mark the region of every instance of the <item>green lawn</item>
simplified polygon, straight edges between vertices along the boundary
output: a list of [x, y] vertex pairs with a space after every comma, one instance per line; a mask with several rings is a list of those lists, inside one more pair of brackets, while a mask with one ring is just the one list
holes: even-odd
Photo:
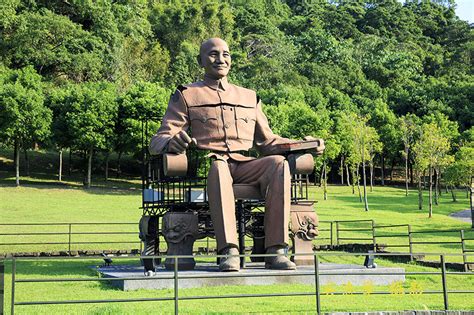
[[[75, 173], [58, 184], [52, 169], [43, 173], [33, 164], [31, 177], [22, 177], [22, 187], [13, 187], [14, 179], [8, 166], [11, 158], [3, 157], [0, 169], [0, 203], [1, 223], [44, 223], [111, 222], [134, 223], [130, 225], [72, 226], [73, 232], [132, 232], [124, 235], [73, 235], [73, 240], [80, 241], [137, 241], [137, 224], [141, 215], [140, 179], [135, 178], [113, 179], [105, 183], [97, 174], [93, 182], [94, 187], [88, 190], [82, 189], [81, 176]], [[353, 195], [350, 188], [345, 186], [329, 186], [328, 200], [323, 200], [321, 188], [312, 186], [310, 190], [310, 198], [318, 201], [315, 207], [321, 221], [348, 220], [375, 220], [377, 225], [410, 224], [413, 231], [470, 230], [470, 224], [449, 217], [450, 213], [466, 209], [469, 205], [464, 191], [458, 191], [458, 202], [452, 203], [450, 195], [442, 194], [439, 206], [434, 206], [433, 217], [428, 219], [426, 204], [424, 210], [417, 210], [417, 191], [411, 191], [409, 196], [405, 197], [404, 189], [395, 187], [375, 187], [373, 192], [369, 192], [370, 211], [365, 213], [357, 195]], [[79, 282], [75, 283], [38, 284], [20, 283], [17, 289], [17, 301], [104, 298], [127, 298], [173, 296], [171, 290], [124, 292], [96, 282]], [[274, 298], [223, 299], [180, 302], [180, 313], [312, 313], [315, 305], [314, 297]], [[323, 311], [430, 309], [442, 309], [442, 295], [406, 295], [396, 296], [389, 295], [328, 295], [322, 297]], [[163, 313], [173, 313], [173, 302], [151, 302], [147, 303], [130, 303], [53, 306], [17, 306], [18, 313], [78, 313], [101, 314], [158, 312]], [[96, 276], [89, 267], [102, 261], [75, 261], [39, 260], [35, 261], [19, 261], [18, 266], [18, 278], [71, 277], [87, 277]], [[252, 293], [313, 292], [315, 287], [294, 285], [288, 286], [275, 285], [256, 287], [227, 287], [179, 290], [181, 296]], [[1, 233], [49, 232], [61, 232], [67, 234], [59, 236], [38, 235], [21, 237], [0, 235], [0, 243], [15, 242], [67, 242], [68, 225], [59, 226], [37, 227], [0, 226]], [[404, 286], [407, 292], [414, 281], [418, 282], [425, 291], [441, 289], [439, 276], [410, 276]], [[414, 252], [461, 253], [460, 244], [435, 244], [431, 245], [415, 245]], [[394, 245], [407, 244], [406, 237], [381, 238], [384, 234], [406, 234], [406, 227], [377, 230], [377, 242]], [[459, 241], [459, 232], [443, 233], [414, 234], [414, 239], [421, 241]], [[474, 309], [474, 299], [467, 294], [449, 294], [451, 309]], [[473, 289], [474, 285], [473, 276], [458, 276], [452, 275], [448, 277], [449, 290]], [[17, 246], [1, 246], [0, 252], [44, 250], [65, 250], [65, 245]], [[404, 267], [408, 271], [427, 271], [440, 270], [411, 264], [404, 264], [378, 259], [379, 265]], [[339, 236], [350, 238], [370, 238], [372, 231], [342, 231]], [[88, 249], [136, 248], [135, 244], [86, 245]], [[363, 257], [350, 257], [336, 258], [322, 256], [321, 261], [347, 262], [362, 263]], [[341, 223], [341, 228], [370, 228], [370, 222], [360, 223]], [[7, 260], [6, 293], [9, 302], [10, 264]], [[344, 290], [344, 287], [322, 287], [323, 292]], [[461, 262], [461, 257], [448, 256], [447, 261]], [[407, 251], [407, 248], [387, 247], [389, 251]], [[390, 287], [376, 287], [374, 291], [389, 292]], [[329, 224], [322, 222], [320, 228], [325, 230], [329, 229]], [[320, 237], [329, 237], [329, 231], [322, 231]], [[329, 240], [316, 240], [316, 244], [329, 243]], [[73, 245], [72, 249], [82, 249], [85, 245]], [[134, 258], [130, 263], [139, 263]], [[365, 288], [354, 288], [359, 292]], [[438, 259], [437, 255], [428, 258]], [[352, 241], [340, 241], [347, 244]], [[372, 243], [368, 240], [360, 242]]]
[[[321, 307], [323, 311], [358, 311], [443, 309], [443, 299], [441, 294], [427, 294], [428, 291], [442, 291], [441, 277], [437, 275], [408, 276], [403, 284], [404, 295], [395, 295], [392, 286], [373, 286], [369, 283], [363, 286], [352, 287], [353, 292], [369, 293], [373, 291], [386, 293], [382, 295], [369, 294], [363, 295], [332, 295], [333, 292], [348, 292], [349, 284], [337, 286], [330, 283], [321, 287]], [[95, 282], [59, 283], [16, 283], [15, 298], [17, 302], [95, 299], [113, 299], [174, 297], [174, 290], [143, 290], [123, 292], [104, 283]], [[314, 313], [315, 303], [315, 296], [303, 297], [270, 297], [179, 301], [180, 314], [191, 314], [214, 313], [222, 314], [237, 313], [266, 313], [285, 314]], [[16, 312], [20, 314], [59, 314], [63, 313], [86, 314], [143, 314], [153, 312], [169, 314], [174, 311], [174, 301], [105, 304], [52, 305], [36, 306], [16, 306]], [[90, 267], [103, 263], [99, 260], [44, 260], [24, 260], [17, 263], [17, 279], [74, 278], [92, 278], [98, 276]], [[309, 285], [274, 285], [272, 286], [233, 286], [213, 287], [179, 290], [179, 297], [194, 296], [216, 296], [246, 294], [264, 294], [305, 292], [314, 293], [316, 287]], [[468, 276], [448, 275], [447, 282], [449, 291], [472, 289], [474, 285], [474, 273]], [[474, 300], [472, 295], [451, 293], [449, 297], [450, 309], [469, 310], [474, 309]], [[396, 263], [382, 259], [377, 259], [378, 265], [402, 267], [411, 272], [440, 272], [439, 269], [424, 267], [413, 264]], [[11, 276], [6, 274], [6, 308], [9, 310]], [[344, 256], [346, 262], [361, 264], [363, 260], [362, 256]], [[115, 264], [138, 264], [137, 260], [128, 259], [120, 260], [115, 259]], [[335, 257], [322, 255], [321, 262], [334, 261]], [[410, 294], [414, 287], [419, 288], [424, 293], [420, 295]], [[5, 268], [10, 271], [10, 262]]]

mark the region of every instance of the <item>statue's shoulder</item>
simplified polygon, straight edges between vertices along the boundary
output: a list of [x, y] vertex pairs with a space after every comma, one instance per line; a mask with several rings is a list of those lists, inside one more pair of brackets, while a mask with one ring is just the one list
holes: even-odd
[[233, 88], [237, 90], [241, 93], [246, 94], [254, 94], [255, 96], [256, 92], [254, 90], [243, 87], [233, 84], [230, 83], [229, 85], [233, 87]]
[[229, 84], [231, 87], [233, 91], [234, 96], [236, 97], [246, 104], [250, 104], [252, 105], [256, 104], [257, 100], [257, 95], [255, 91], [251, 89], [246, 88], [232, 84]]
[[180, 88], [181, 86], [183, 90], [188, 90], [188, 89], [192, 90], [193, 89], [197, 89], [205, 87], [205, 85], [203, 81], [198, 81], [196, 82], [195, 82], [183, 85], [180, 85]]

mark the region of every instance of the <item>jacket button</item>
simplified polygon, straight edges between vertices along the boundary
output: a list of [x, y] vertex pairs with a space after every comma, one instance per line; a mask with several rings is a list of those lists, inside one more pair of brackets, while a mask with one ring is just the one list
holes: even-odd
[[230, 126], [227, 122], [224, 126], [227, 130]]

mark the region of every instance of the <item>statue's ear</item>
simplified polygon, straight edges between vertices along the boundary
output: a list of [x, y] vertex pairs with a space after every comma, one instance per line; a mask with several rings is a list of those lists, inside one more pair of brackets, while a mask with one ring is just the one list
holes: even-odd
[[199, 65], [199, 66], [203, 67], [201, 58], [200, 54], [196, 56], [197, 61]]

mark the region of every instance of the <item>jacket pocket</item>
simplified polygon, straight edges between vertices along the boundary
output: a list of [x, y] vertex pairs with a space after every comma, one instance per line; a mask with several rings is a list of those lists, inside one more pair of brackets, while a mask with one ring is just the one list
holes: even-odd
[[239, 139], [249, 140], [253, 140], [254, 138], [256, 119], [256, 108], [244, 107], [236, 107], [236, 124], [237, 134]]
[[192, 136], [196, 138], [198, 141], [204, 139], [210, 140], [213, 139], [220, 138], [221, 134], [218, 127], [218, 120], [217, 109], [216, 107], [200, 106], [188, 107], [189, 112], [189, 116], [192, 130]]

